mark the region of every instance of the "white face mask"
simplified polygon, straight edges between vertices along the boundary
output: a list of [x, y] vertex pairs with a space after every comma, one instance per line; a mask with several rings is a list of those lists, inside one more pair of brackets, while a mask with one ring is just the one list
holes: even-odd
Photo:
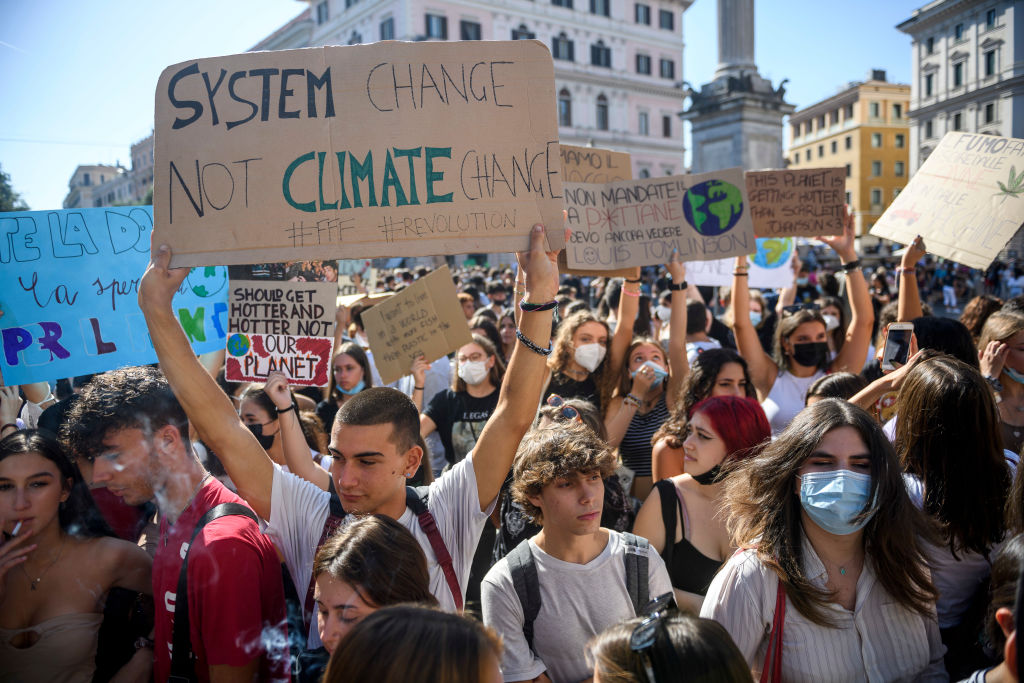
[[664, 322], [669, 322], [671, 315], [671, 309], [669, 306], [659, 305], [656, 309], [656, 314], [659, 319]]
[[458, 376], [465, 382], [470, 385], [477, 385], [483, 382], [487, 377], [489, 370], [486, 366], [486, 361], [468, 361], [459, 364], [458, 371]]
[[589, 372], [594, 372], [606, 355], [606, 351], [605, 347], [598, 343], [591, 343], [576, 347], [574, 354], [575, 361]]
[[822, 317], [825, 322], [827, 331], [831, 331], [837, 329], [841, 323], [838, 318], [832, 315], [828, 314], [823, 314]]

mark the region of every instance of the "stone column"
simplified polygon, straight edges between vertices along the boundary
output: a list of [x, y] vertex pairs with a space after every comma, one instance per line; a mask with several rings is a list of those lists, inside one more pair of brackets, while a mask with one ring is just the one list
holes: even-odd
[[754, 0], [718, 0], [718, 57], [719, 61], [715, 74], [716, 78], [725, 75], [737, 75], [741, 70], [751, 74], [757, 73], [754, 57]]

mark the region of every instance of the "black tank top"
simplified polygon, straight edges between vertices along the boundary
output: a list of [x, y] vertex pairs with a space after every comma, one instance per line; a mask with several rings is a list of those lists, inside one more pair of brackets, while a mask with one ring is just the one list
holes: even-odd
[[656, 482], [655, 487], [659, 491], [665, 534], [665, 544], [661, 556], [664, 560], [674, 588], [699, 595], [706, 595], [711, 582], [723, 563], [708, 557], [696, 549], [685, 536], [685, 528], [683, 529], [682, 538], [678, 543], [673, 543], [676, 530], [676, 513], [678, 509], [680, 520], [684, 519], [682, 508], [674, 483], [667, 479]]

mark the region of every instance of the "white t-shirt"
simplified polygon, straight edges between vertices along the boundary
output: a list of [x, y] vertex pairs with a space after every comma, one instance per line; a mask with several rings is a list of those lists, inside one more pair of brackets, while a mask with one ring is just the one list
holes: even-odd
[[[533, 644], [536, 652], [531, 652], [523, 633], [524, 616], [522, 606], [514, 587], [507, 557], [493, 566], [482, 581], [481, 592], [484, 622], [500, 634], [504, 644], [501, 666], [505, 681], [531, 680], [546, 671], [553, 683], [576, 682], [589, 678], [594, 671], [586, 662], [584, 646], [591, 637], [622, 620], [636, 616], [625, 583], [624, 556], [627, 548], [618, 532], [609, 529], [609, 542], [596, 558], [584, 565], [562, 561], [546, 553], [535, 545], [532, 539], [528, 541], [537, 570], [541, 601], [541, 607], [534, 624]], [[671, 582], [661, 556], [647, 547], [650, 599], [672, 591]]]
[[[315, 552], [329, 513], [329, 494], [306, 480], [275, 467], [273, 477], [270, 520], [266, 532], [282, 554], [299, 595], [304, 597], [310, 581]], [[464, 600], [472, 561], [482, 529], [494, 504], [492, 500], [486, 510], [481, 512], [472, 452], [430, 485], [427, 506], [433, 517], [450, 555]], [[437, 598], [443, 610], [455, 612], [455, 602], [429, 541], [412, 510], [407, 508], [397, 521], [411, 531], [425, 553], [429, 572], [431, 593]], [[322, 646], [315, 620], [311, 625], [308, 641], [311, 650]]]
[[809, 377], [798, 377], [783, 369], [778, 375], [768, 395], [761, 405], [769, 421], [773, 435], [780, 433], [805, 406], [806, 394], [811, 385], [826, 374], [823, 370], [819, 370]]

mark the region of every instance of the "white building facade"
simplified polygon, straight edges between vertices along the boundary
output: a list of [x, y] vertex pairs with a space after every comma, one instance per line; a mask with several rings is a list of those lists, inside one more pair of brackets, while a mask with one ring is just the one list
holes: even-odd
[[936, 0], [912, 12], [912, 16], [896, 27], [912, 37], [912, 70], [910, 112], [910, 173], [917, 170], [947, 131], [961, 131], [1024, 138], [1024, 47], [1015, 42], [1016, 38], [1024, 38], [1024, 3], [1013, 0]]
[[565, 144], [608, 148], [631, 153], [634, 178], [684, 173], [683, 126], [677, 115], [682, 108], [683, 14], [693, 0], [508, 0], [485, 2], [477, 0], [308, 0], [309, 8], [251, 49], [266, 50], [376, 42], [382, 40], [491, 40], [536, 39], [548, 45], [554, 58], [560, 141]]

